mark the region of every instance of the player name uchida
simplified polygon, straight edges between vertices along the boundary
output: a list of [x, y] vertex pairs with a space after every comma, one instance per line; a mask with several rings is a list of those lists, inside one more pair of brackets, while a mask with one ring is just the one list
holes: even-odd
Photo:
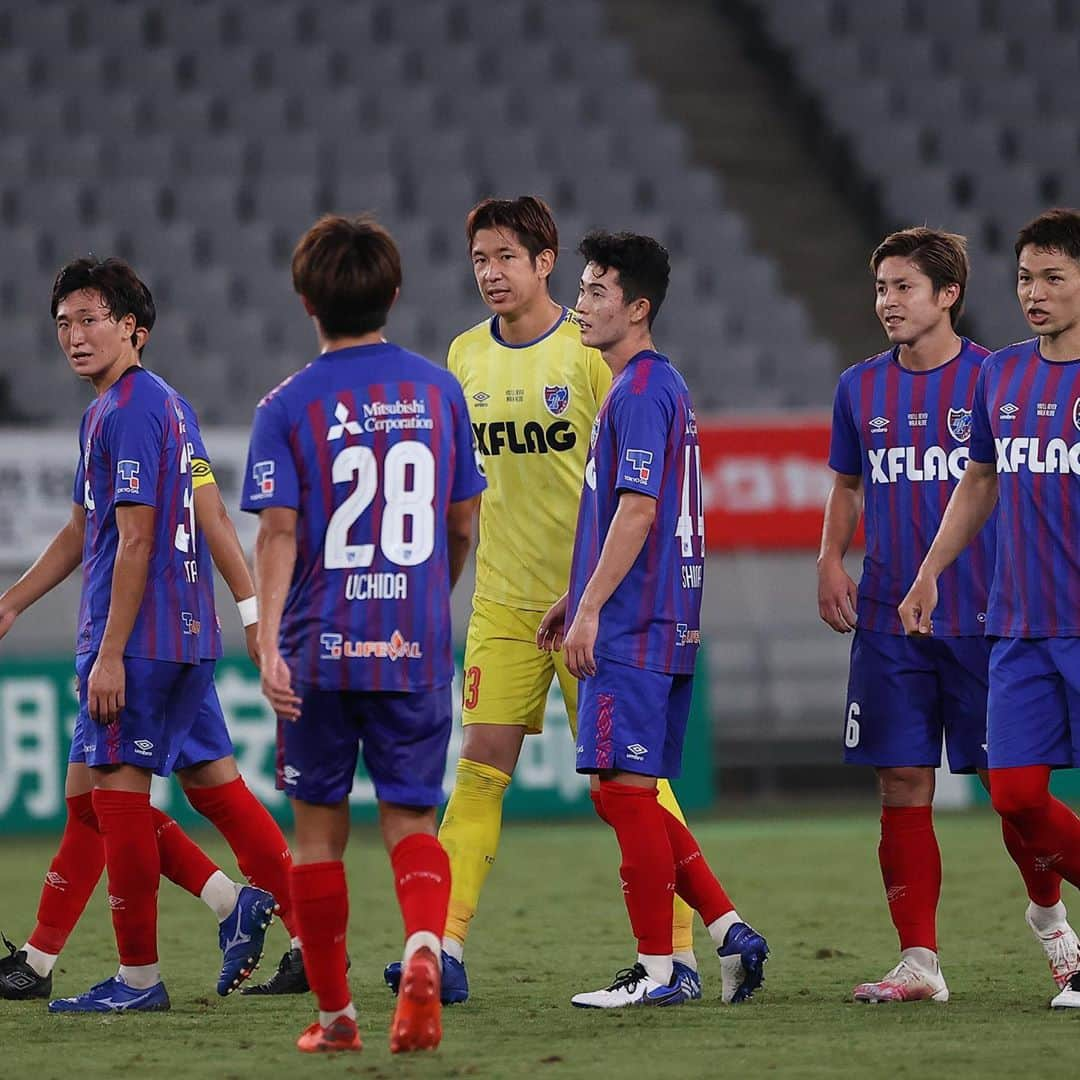
[[996, 468], [999, 473], [1019, 473], [1025, 466], [1031, 473], [1043, 473], [1080, 474], [1080, 443], [1069, 444], [1063, 438], [1052, 438], [1044, 444], [1040, 437], [1019, 436], [995, 438], [996, 454]]
[[345, 600], [364, 601], [378, 599], [408, 599], [408, 579], [405, 573], [379, 572], [381, 573], [350, 573], [345, 582]]
[[914, 481], [942, 481], [951, 478], [958, 479], [962, 476], [969, 457], [968, 447], [957, 447], [950, 452], [939, 446], [930, 446], [921, 454], [915, 446], [869, 449], [867, 453], [871, 469], [871, 481], [876, 484], [890, 484], [902, 479]]

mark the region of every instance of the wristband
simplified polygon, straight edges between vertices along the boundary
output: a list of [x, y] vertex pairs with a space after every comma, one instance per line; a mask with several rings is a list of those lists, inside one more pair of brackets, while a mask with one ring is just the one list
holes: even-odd
[[237, 602], [238, 610], [244, 629], [258, 622], [258, 608], [256, 595]]

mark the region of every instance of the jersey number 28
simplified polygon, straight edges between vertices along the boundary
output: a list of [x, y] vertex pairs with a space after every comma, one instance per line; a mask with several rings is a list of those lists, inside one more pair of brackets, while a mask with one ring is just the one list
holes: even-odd
[[[382, 472], [383, 506], [379, 544], [383, 554], [392, 563], [402, 566], [418, 565], [429, 558], [434, 548], [435, 532], [434, 496], [435, 492], [435, 461], [430, 448], [417, 441], [403, 441], [392, 446], [385, 456]], [[332, 463], [333, 484], [355, 483], [354, 489], [332, 515], [327, 528], [324, 550], [325, 569], [366, 568], [374, 562], [375, 543], [349, 544], [349, 530], [375, 499], [379, 488], [378, 463], [374, 453], [367, 446], [353, 445], [339, 452]]]

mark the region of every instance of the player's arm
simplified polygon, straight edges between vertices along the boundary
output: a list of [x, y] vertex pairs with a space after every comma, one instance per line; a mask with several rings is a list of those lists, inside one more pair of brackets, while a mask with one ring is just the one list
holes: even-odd
[[473, 543], [473, 523], [478, 513], [481, 495], [477, 495], [471, 498], [450, 503], [447, 516], [448, 542], [451, 589], [455, 586], [463, 570]]
[[995, 508], [998, 496], [998, 479], [995, 463], [969, 459], [962, 478], [953, 492], [934, 540], [907, 595], [899, 606], [899, 612], [906, 634], [927, 635], [932, 632], [931, 617], [938, 600], [937, 580], [941, 573], [953, 563], [984, 526]]
[[149, 564], [154, 545], [156, 514], [155, 506], [141, 504], [117, 504], [115, 512], [118, 535], [116, 556], [113, 565], [109, 610], [98, 653], [87, 683], [88, 707], [92, 719], [102, 724], [115, 723], [125, 703], [125, 678], [123, 655], [135, 623], [145, 590]]
[[596, 667], [593, 649], [598, 627], [600, 610], [629, 572], [642, 549], [656, 516], [656, 501], [652, 496], [629, 491], [622, 491], [598, 563], [584, 589], [572, 624], [563, 643], [567, 668], [578, 678], [595, 675]]
[[248, 654], [258, 667], [257, 634], [257, 603], [255, 599], [255, 587], [234, 525], [229, 515], [216, 483], [211, 480], [196, 487], [194, 493], [196, 519], [207, 543], [215, 566], [224, 579], [240, 609], [244, 627]]
[[259, 613], [257, 643], [263, 692], [278, 715], [294, 720], [298, 718], [300, 700], [291, 687], [291, 675], [279, 650], [278, 641], [282, 616], [295, 565], [297, 552], [296, 529], [298, 513], [291, 507], [275, 506], [261, 510], [255, 549], [255, 571], [256, 591]]
[[18, 615], [63, 581], [79, 566], [82, 556], [85, 527], [85, 508], [74, 502], [70, 519], [56, 534], [39, 557], [25, 573], [0, 596], [0, 639], [9, 631]]
[[845, 570], [843, 561], [856, 531], [863, 504], [862, 476], [834, 472], [833, 482], [826, 502], [821, 544], [817, 565], [819, 616], [832, 628], [842, 634], [855, 629], [857, 586]]

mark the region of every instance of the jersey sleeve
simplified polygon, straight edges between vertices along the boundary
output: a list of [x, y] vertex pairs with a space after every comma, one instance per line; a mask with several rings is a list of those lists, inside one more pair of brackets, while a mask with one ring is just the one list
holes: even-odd
[[604, 361], [600, 353], [596, 350], [589, 350], [588, 354], [590, 367], [589, 380], [592, 388], [597, 409], [601, 405], [609, 390], [612, 380], [611, 370]]
[[642, 393], [622, 393], [611, 413], [617, 441], [616, 491], [629, 491], [650, 496], [655, 499], [659, 497], [669, 431], [674, 415], [670, 402], [653, 388], [648, 388]]
[[193, 491], [207, 485], [216, 483], [209, 455], [202, 437], [197, 416], [194, 409], [186, 399], [181, 397], [180, 401], [183, 412], [188, 443]]
[[268, 507], [281, 507], [299, 509], [299, 478], [289, 442], [289, 427], [287, 414], [280, 398], [274, 397], [259, 405], [255, 414], [247, 461], [241, 504], [241, 510], [257, 513]]
[[142, 394], [134, 394], [126, 404], [110, 413], [103, 423], [102, 436], [109, 458], [113, 463], [112, 486], [113, 501], [117, 504], [130, 503], [155, 507], [157, 499], [158, 476], [166, 433], [164, 411], [169, 405], [161, 399]]
[[839, 474], [856, 476], [861, 474], [861, 453], [857, 428], [851, 413], [849, 397], [845, 381], [841, 380], [838, 384], [834, 400], [829, 457], [829, 467]]
[[450, 398], [454, 426], [455, 468], [450, 500], [454, 502], [467, 500], [482, 492], [486, 487], [482, 459], [476, 444], [463, 392], [457, 379], [453, 377]]
[[970, 442], [970, 459], [982, 463], [993, 463], [996, 459], [993, 433], [991, 428], [989, 414], [987, 409], [985, 384], [986, 376], [986, 365], [981, 368], [977, 379], [973, 397], [972, 412], [972, 428]]
[[85, 468], [84, 463], [85, 451], [84, 446], [86, 419], [85, 414], [80, 424], [78, 443], [79, 450], [73, 483], [72, 496], [72, 501], [80, 506], [85, 506]]

